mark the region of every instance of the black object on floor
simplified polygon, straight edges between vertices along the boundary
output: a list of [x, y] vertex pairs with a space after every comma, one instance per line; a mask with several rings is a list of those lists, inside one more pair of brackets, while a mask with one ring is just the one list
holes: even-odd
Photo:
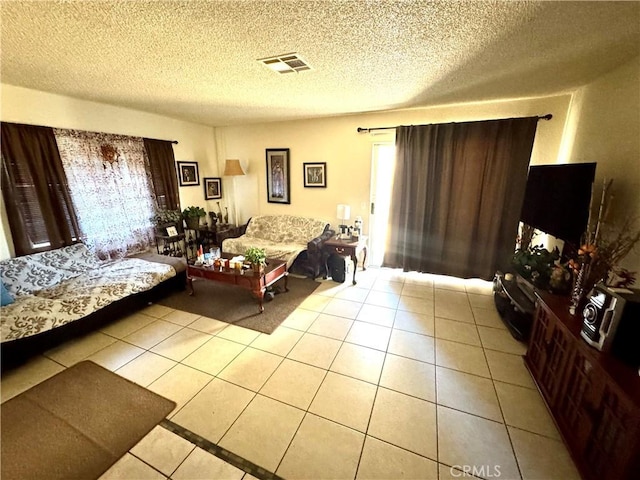
[[529, 338], [533, 321], [533, 315], [535, 308], [535, 304], [530, 297], [534, 290], [533, 286], [522, 279], [517, 280], [517, 274], [512, 274], [512, 279], [508, 280], [499, 271], [494, 278], [494, 301], [498, 312], [513, 337], [517, 340], [526, 342]]
[[340, 256], [336, 254], [331, 254], [328, 260], [328, 264], [329, 274], [333, 281], [340, 283], [344, 283], [346, 276], [346, 266], [344, 257]]

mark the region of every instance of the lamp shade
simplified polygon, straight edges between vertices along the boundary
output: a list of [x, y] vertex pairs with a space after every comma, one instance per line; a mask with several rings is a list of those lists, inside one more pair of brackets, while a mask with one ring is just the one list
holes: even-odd
[[350, 217], [350, 206], [345, 204], [338, 204], [337, 207], [337, 218], [345, 220], [348, 220]]
[[223, 176], [238, 176], [245, 175], [244, 171], [243, 171], [239, 159], [226, 159], [225, 162], [225, 167], [224, 171]]

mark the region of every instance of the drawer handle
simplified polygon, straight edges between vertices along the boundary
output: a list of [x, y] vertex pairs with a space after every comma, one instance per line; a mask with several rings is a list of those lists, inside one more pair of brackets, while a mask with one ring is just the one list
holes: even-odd
[[344, 253], [345, 249], [344, 251], [344, 248], [342, 248], [336, 247], [335, 250], [338, 253]]

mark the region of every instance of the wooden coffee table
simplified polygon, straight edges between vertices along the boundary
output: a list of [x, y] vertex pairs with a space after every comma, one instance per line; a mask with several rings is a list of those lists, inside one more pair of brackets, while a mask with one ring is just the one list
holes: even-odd
[[[189, 296], [194, 294], [193, 281], [194, 277], [202, 278], [211, 281], [235, 285], [248, 290], [258, 299], [260, 313], [264, 312], [263, 301], [265, 292], [267, 288], [279, 280], [284, 277], [285, 281], [285, 291], [288, 291], [288, 274], [285, 261], [274, 259], [267, 259], [267, 264], [262, 272], [255, 272], [251, 269], [247, 270], [238, 270], [227, 268], [216, 268], [212, 266], [205, 266], [187, 265], [187, 285], [190, 290]], [[233, 255], [223, 253], [221, 258], [230, 259]]]

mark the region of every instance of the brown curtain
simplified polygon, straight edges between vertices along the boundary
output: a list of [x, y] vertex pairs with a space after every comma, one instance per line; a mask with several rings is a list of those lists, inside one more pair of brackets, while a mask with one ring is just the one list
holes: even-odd
[[18, 256], [61, 247], [72, 244], [80, 235], [76, 214], [70, 196], [67, 181], [52, 128], [1, 122], [2, 178], [2, 189], [16, 255]]
[[156, 196], [157, 205], [159, 209], [174, 210], [180, 210], [180, 206], [177, 176], [175, 168], [175, 161], [172, 142], [167, 141], [144, 138], [144, 145], [149, 161], [152, 180]]
[[398, 127], [396, 136], [397, 162], [392, 194], [388, 239], [383, 265], [411, 271], [426, 272], [464, 277], [491, 278], [497, 269], [505, 269], [514, 250], [517, 228], [526, 182], [528, 166], [537, 124], [537, 117], [527, 118], [402, 127]]

